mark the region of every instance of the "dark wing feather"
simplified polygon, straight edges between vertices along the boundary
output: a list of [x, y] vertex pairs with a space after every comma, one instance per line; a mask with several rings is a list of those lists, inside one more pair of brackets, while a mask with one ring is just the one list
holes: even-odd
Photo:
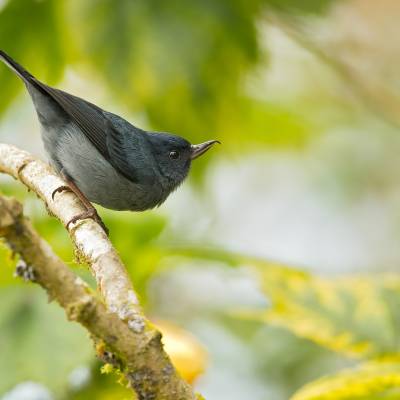
[[105, 159], [120, 173], [129, 180], [137, 183], [146, 178], [147, 182], [152, 174], [146, 172], [145, 164], [145, 158], [143, 152], [144, 131], [135, 127], [120, 117], [111, 113], [104, 111], [95, 105], [80, 98], [59, 90], [40, 83], [40, 85], [62, 108], [76, 124]]
[[120, 173], [133, 182], [150, 184], [154, 183], [155, 178], [154, 167], [152, 162], [153, 158], [148, 145], [146, 136], [146, 132], [134, 126], [122, 118], [114, 114], [107, 112], [103, 112], [109, 122], [109, 128], [107, 132], [107, 146], [110, 156], [110, 162]]

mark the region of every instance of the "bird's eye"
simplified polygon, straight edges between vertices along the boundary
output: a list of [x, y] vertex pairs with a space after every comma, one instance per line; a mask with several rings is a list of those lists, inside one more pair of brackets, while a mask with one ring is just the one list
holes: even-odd
[[169, 154], [169, 156], [171, 159], [175, 159], [175, 160], [179, 158], [179, 152], [174, 150], [175, 151], [171, 151]]

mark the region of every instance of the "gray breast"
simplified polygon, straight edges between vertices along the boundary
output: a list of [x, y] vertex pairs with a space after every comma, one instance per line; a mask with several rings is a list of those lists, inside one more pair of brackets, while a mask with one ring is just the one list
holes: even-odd
[[69, 123], [54, 130], [42, 127], [42, 136], [45, 148], [53, 165], [57, 170], [70, 176], [89, 200], [109, 209], [122, 210], [142, 211], [154, 207], [164, 200], [162, 187], [156, 184], [151, 187], [135, 184], [118, 173], [111, 165], [97, 150], [74, 124]]

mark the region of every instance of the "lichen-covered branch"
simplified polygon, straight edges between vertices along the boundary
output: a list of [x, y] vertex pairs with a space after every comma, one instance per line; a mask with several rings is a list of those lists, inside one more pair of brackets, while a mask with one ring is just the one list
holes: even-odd
[[[53, 252], [50, 247], [35, 231], [29, 222], [23, 217], [21, 203], [0, 196], [0, 234], [24, 262], [18, 272], [39, 283], [65, 310], [69, 319], [77, 321], [86, 327], [96, 342], [98, 352], [104, 361], [112, 364], [123, 372], [139, 400], [192, 400], [196, 398], [190, 386], [180, 378], [162, 347], [161, 335], [146, 319], [140, 307], [124, 267], [101, 227], [91, 220], [82, 221], [70, 230], [70, 234], [82, 257], [90, 266], [106, 304], [97, 299], [83, 281], [74, 274]], [[52, 201], [51, 194], [56, 188], [66, 184], [46, 164], [13, 146], [0, 144], [0, 172], [8, 173], [21, 181], [39, 196], [46, 203], [47, 209], [65, 224], [74, 216], [82, 212], [83, 207], [73, 193], [67, 192], [60, 193]]]

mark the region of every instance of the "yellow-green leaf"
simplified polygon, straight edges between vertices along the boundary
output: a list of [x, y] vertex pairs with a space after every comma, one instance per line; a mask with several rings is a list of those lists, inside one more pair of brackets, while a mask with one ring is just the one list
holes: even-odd
[[306, 385], [294, 394], [290, 400], [394, 400], [400, 398], [400, 363], [398, 359], [397, 362], [378, 361], [367, 363], [353, 369], [347, 369], [334, 375], [325, 377], [317, 380]]
[[266, 310], [257, 310], [246, 315], [275, 325], [286, 328], [297, 335], [306, 338], [330, 349], [350, 356], [369, 357], [399, 351], [397, 336], [399, 325], [396, 311], [400, 301], [400, 278], [393, 276], [354, 276], [342, 278], [321, 278], [295, 269], [264, 263], [257, 263], [260, 274], [262, 289], [271, 301], [271, 307]]

